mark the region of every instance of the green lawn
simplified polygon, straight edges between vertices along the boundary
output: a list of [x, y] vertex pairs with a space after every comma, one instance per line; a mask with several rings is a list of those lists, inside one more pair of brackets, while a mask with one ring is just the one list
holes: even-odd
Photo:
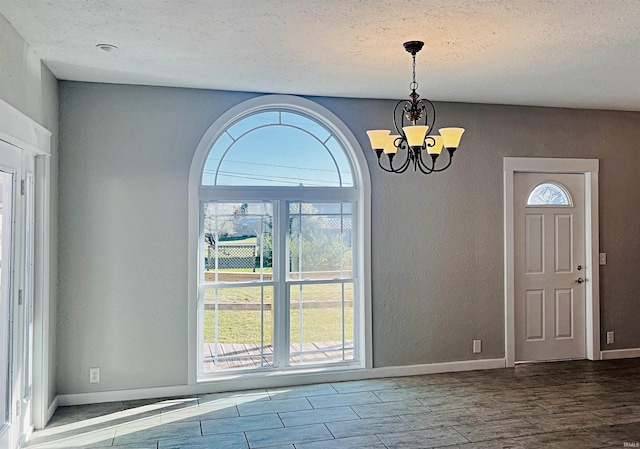
[[[260, 319], [261, 311], [243, 311], [221, 310], [218, 313], [219, 333], [218, 331], [219, 343], [237, 343], [259, 345], [261, 328]], [[303, 310], [303, 343], [337, 341], [342, 341], [342, 313], [340, 308], [317, 308]], [[204, 338], [205, 342], [215, 342], [215, 310], [205, 310], [205, 325]], [[299, 331], [300, 315], [299, 310], [292, 304], [291, 319], [291, 343], [299, 343]], [[345, 339], [353, 340], [353, 308], [348, 306], [345, 310]], [[264, 320], [265, 345], [271, 344], [272, 324], [270, 311], [265, 311]]]
[[[341, 284], [310, 284], [302, 286], [302, 296], [303, 302], [310, 301], [340, 301], [342, 298], [342, 288]], [[259, 305], [261, 293], [260, 291], [261, 287], [242, 287], [238, 288], [218, 288], [218, 299], [219, 303], [255, 303]], [[264, 286], [264, 303], [271, 303], [273, 299], [273, 288], [270, 286]], [[349, 301], [353, 300], [353, 284], [345, 283], [345, 300]], [[291, 287], [291, 301], [298, 301], [300, 296], [300, 288], [298, 284]], [[215, 299], [215, 289], [209, 289], [205, 291], [205, 303], [213, 303]]]

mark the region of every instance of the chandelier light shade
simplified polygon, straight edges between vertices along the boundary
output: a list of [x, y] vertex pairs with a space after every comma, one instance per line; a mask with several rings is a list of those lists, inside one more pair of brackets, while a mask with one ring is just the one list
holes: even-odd
[[[425, 174], [444, 171], [451, 166], [453, 156], [459, 145], [464, 129], [456, 127], [442, 128], [438, 130], [439, 134], [433, 134], [435, 125], [436, 113], [435, 107], [429, 99], [421, 99], [417, 92], [418, 84], [416, 80], [416, 55], [422, 48], [424, 43], [420, 41], [410, 41], [403, 44], [406, 51], [412, 55], [413, 63], [412, 81], [410, 85], [411, 92], [408, 100], [402, 100], [397, 103], [393, 111], [393, 122], [396, 134], [389, 130], [367, 130], [372, 149], [376, 152], [379, 166], [385, 171], [393, 173], [403, 173], [410, 167]], [[437, 166], [436, 162], [444, 147], [448, 153], [448, 162]], [[394, 160], [397, 154], [404, 158], [401, 162]], [[387, 161], [384, 165], [382, 161], [382, 153], [386, 154]]]

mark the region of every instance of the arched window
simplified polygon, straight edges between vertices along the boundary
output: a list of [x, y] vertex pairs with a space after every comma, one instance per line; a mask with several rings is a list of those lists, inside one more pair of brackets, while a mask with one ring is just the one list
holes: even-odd
[[197, 208], [197, 222], [192, 219], [198, 247], [195, 251], [197, 282], [195, 357], [198, 380], [235, 370], [293, 369], [310, 365], [352, 368], [364, 366], [366, 350], [365, 331], [368, 327], [364, 301], [369, 290], [369, 276], [363, 263], [368, 252], [369, 180], [361, 150], [352, 134], [333, 114], [311, 101], [289, 96], [264, 96], [241, 104], [216, 121], [202, 139], [192, 165], [192, 202]]
[[354, 185], [350, 162], [343, 145], [329, 130], [317, 121], [297, 111], [269, 110], [243, 117], [224, 131], [214, 144], [205, 165], [202, 181], [203, 185], [264, 186], [303, 186], [350, 187]]
[[572, 202], [571, 197], [566, 188], [557, 183], [546, 182], [538, 185], [530, 192], [527, 201], [527, 206], [567, 206], [572, 207]]

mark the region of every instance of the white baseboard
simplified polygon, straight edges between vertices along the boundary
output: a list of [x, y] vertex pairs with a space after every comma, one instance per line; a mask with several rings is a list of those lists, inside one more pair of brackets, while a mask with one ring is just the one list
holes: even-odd
[[377, 374], [373, 377], [397, 377], [417, 375], [478, 370], [482, 370], [502, 368], [506, 368], [506, 363], [505, 359], [487, 359], [483, 360], [475, 360], [427, 364], [393, 367], [375, 368], [371, 371]]
[[329, 382], [370, 379], [389, 377], [399, 377], [415, 375], [490, 369], [505, 368], [506, 364], [505, 359], [488, 359], [416, 365], [339, 371], [335, 370], [301, 375], [292, 373], [279, 376], [254, 378], [250, 380], [244, 379], [204, 382], [194, 385], [186, 385], [109, 391], [59, 395], [54, 402], [58, 406], [65, 406], [109, 402], [192, 395], [260, 388], [271, 388]]
[[59, 400], [59, 396], [56, 396], [50, 405], [47, 410], [46, 419], [45, 425], [49, 422], [52, 417], [59, 406], [60, 404]]
[[609, 350], [601, 351], [601, 360], [625, 359], [626, 358], [636, 358], [640, 357], [640, 348], [632, 348], [628, 349]]

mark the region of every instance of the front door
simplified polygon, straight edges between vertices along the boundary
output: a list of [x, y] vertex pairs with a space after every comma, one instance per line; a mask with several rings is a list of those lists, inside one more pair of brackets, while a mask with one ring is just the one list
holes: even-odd
[[514, 173], [515, 310], [515, 361], [540, 361], [585, 358], [585, 262], [585, 182], [583, 174], [519, 173]]

